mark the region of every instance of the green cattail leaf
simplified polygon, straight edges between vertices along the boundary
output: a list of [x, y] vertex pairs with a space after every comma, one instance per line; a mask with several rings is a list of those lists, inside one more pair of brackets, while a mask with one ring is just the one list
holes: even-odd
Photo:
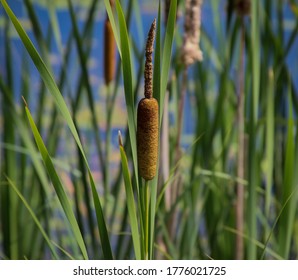
[[265, 209], [265, 214], [269, 220], [271, 201], [271, 197], [273, 180], [274, 158], [274, 120], [275, 122], [274, 115], [274, 81], [273, 70], [271, 69], [269, 70], [268, 81], [267, 99], [266, 116], [266, 138], [265, 136], [266, 142], [266, 170], [265, 174], [266, 178], [266, 188]]
[[[294, 184], [295, 156], [295, 148], [294, 137], [295, 133], [293, 113], [293, 107], [291, 93], [289, 89], [288, 96], [288, 123], [287, 127], [286, 150], [284, 172], [283, 192], [282, 203], [283, 205], [287, 204], [284, 209], [283, 213], [281, 214], [279, 228], [279, 239], [280, 253], [284, 259], [288, 259], [289, 257], [292, 234], [294, 226], [294, 221], [297, 205], [297, 195], [292, 195], [298, 190], [297, 184]], [[289, 201], [287, 200], [292, 197]]]
[[171, 60], [172, 49], [174, 34], [176, 20], [177, 4], [177, 0], [172, 0], [171, 2], [166, 29], [164, 45], [162, 55], [162, 60], [160, 86], [160, 96], [156, 98], [159, 101], [160, 111], [161, 112], [160, 117], [160, 124], [161, 122], [162, 117], [165, 95], [167, 86]]
[[[249, 179], [248, 196], [248, 211], [247, 209], [248, 217], [248, 228], [250, 239], [254, 240], [257, 239], [257, 216], [256, 212], [257, 206], [257, 196], [256, 187], [258, 184], [258, 164], [256, 144], [257, 128], [258, 113], [259, 103], [260, 81], [260, 11], [260, 5], [259, 1], [252, 1], [252, 15], [251, 38], [253, 45], [251, 52], [252, 76], [252, 92], [250, 108], [250, 118], [249, 137], [250, 135], [249, 144], [249, 149], [248, 153], [249, 157], [249, 170], [248, 175]], [[257, 255], [257, 249], [255, 244], [251, 243], [248, 247], [248, 259], [256, 259]]]
[[109, 19], [111, 24], [115, 39], [118, 49], [120, 56], [121, 58], [122, 56], [122, 51], [120, 42], [119, 33], [118, 33], [114, 17], [112, 9], [110, 4], [110, 0], [104, 0], [104, 2]]
[[131, 230], [134, 247], [134, 250], [137, 261], [141, 259], [141, 255], [140, 238], [138, 227], [138, 223], [136, 210], [134, 197], [129, 168], [127, 159], [123, 146], [120, 144], [119, 146], [121, 158], [122, 168], [125, 187], [127, 204], [130, 221], [131, 226]]
[[124, 84], [125, 96], [126, 103], [128, 116], [128, 125], [131, 144], [133, 161], [136, 180], [137, 188], [138, 190], [138, 174], [137, 155], [136, 132], [136, 116], [134, 98], [133, 90], [132, 71], [131, 55], [129, 38], [125, 18], [120, 4], [118, 0], [116, 0], [116, 7], [119, 20], [120, 43], [120, 47], [122, 55], [121, 60], [122, 58], [122, 68]]
[[[159, 3], [159, 8], [157, 21], [155, 38], [156, 38], [155, 42], [154, 55], [154, 61], [153, 82], [153, 97], [157, 99], [157, 100], [160, 105], [161, 80], [161, 44], [160, 40], [161, 34], [161, 26], [160, 9], [160, 5]], [[159, 105], [159, 118], [161, 121], [161, 116], [160, 112], [162, 108]]]

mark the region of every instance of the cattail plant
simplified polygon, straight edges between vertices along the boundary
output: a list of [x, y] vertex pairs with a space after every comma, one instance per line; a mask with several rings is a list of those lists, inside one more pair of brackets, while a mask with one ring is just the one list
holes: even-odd
[[145, 98], [141, 99], [138, 105], [137, 118], [137, 141], [138, 163], [141, 177], [147, 181], [153, 179], [156, 174], [158, 154], [158, 106], [158, 102], [153, 96], [153, 88], [152, 84], [153, 70], [152, 58], [154, 39], [155, 35], [156, 21], [154, 20], [149, 31], [148, 36], [145, 53], [146, 57], [144, 76], [144, 92]]
[[145, 54], [146, 58], [145, 62], [144, 79], [144, 98], [139, 101], [137, 113], [137, 150], [138, 164], [141, 177], [145, 180], [145, 185], [142, 189], [143, 196], [144, 210], [143, 230], [144, 234], [144, 258], [148, 260], [149, 254], [148, 252], [149, 248], [149, 199], [150, 191], [148, 185], [148, 181], [153, 179], [156, 174], [158, 155], [158, 146], [159, 130], [158, 126], [159, 122], [158, 111], [159, 109], [157, 100], [153, 96], [153, 87], [152, 83], [153, 77], [153, 71], [152, 56], [156, 25], [156, 20], [154, 20], [149, 31], [146, 45]]
[[[116, 55], [116, 46], [111, 24], [109, 19], [107, 15], [105, 20], [104, 27], [104, 72], [105, 84], [109, 86], [110, 82], [114, 79], [116, 60], [115, 53]], [[114, 1], [110, 1], [111, 7], [115, 6], [114, 5]]]

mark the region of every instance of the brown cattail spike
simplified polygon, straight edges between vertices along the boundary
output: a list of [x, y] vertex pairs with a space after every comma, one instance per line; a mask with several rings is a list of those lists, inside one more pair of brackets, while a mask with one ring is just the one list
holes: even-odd
[[158, 103], [156, 99], [152, 98], [143, 98], [139, 103], [137, 116], [138, 120], [137, 125], [137, 138], [138, 158], [138, 162], [140, 174], [145, 180], [149, 180], [153, 179], [156, 173], [157, 166], [158, 152]]
[[145, 83], [145, 88], [144, 93], [145, 97], [140, 101], [138, 105], [137, 120], [137, 142], [138, 162], [140, 174], [145, 180], [149, 180], [153, 179], [156, 173], [157, 166], [158, 152], [158, 125], [159, 121], [158, 112], [158, 102], [153, 96], [152, 80], [153, 74], [152, 56], [156, 25], [156, 21], [154, 20], [149, 31], [148, 36], [146, 47], [146, 56], [144, 77]]
[[154, 46], [155, 33], [156, 25], [156, 21], [154, 18], [154, 20], [149, 31], [146, 46], [145, 54], [146, 58], [145, 62], [144, 79], [144, 94], [146, 98], [152, 98], [152, 93], [153, 91], [152, 86], [153, 74], [152, 55], [154, 49], [153, 44]]

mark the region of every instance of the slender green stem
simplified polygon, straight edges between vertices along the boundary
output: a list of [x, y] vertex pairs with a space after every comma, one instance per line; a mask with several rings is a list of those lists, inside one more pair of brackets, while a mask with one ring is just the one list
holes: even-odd
[[[249, 133], [250, 137], [249, 142], [249, 152], [248, 150], [249, 158], [248, 179], [250, 183], [248, 189], [248, 207], [247, 211], [248, 215], [248, 226], [247, 226], [249, 234], [251, 240], [257, 240], [257, 211], [256, 213], [257, 205], [257, 198], [256, 187], [259, 183], [258, 172], [258, 168], [257, 147], [256, 143], [257, 135], [257, 129], [259, 106], [260, 75], [260, 36], [259, 9], [260, 3], [257, 1], [252, 1], [252, 16], [251, 39], [253, 43], [253, 46], [251, 50], [252, 76], [252, 92], [250, 110], [250, 124]], [[249, 243], [247, 255], [248, 259], [253, 260], [257, 258], [257, 246], [253, 243]]]
[[[239, 71], [239, 75], [238, 80], [239, 86], [237, 111], [238, 133], [238, 140], [237, 169], [237, 177], [243, 179], [245, 175], [245, 121], [244, 117], [245, 109], [245, 98], [244, 87], [245, 71], [244, 66], [245, 44], [245, 31], [243, 17], [241, 20], [241, 33], [240, 52]], [[237, 190], [236, 223], [236, 227], [239, 233], [244, 231], [244, 185], [240, 183], [237, 183]], [[235, 253], [236, 259], [241, 260], [244, 256], [244, 242], [243, 236], [237, 234], [236, 239], [236, 251]]]
[[106, 154], [105, 161], [106, 166], [105, 171], [104, 192], [105, 201], [104, 206], [104, 212], [106, 212], [108, 199], [109, 191], [110, 178], [109, 177], [109, 166], [110, 162], [111, 146], [110, 144], [111, 140], [111, 125], [113, 106], [115, 104], [111, 104], [111, 99], [110, 95], [112, 92], [111, 84], [110, 84], [106, 86], [107, 93], [107, 97], [106, 104], [107, 110], [106, 114], [107, 118], [106, 127]]
[[150, 193], [149, 184], [147, 180], [146, 179], [145, 183], [144, 200], [145, 206], [145, 210], [144, 229], [144, 234], [145, 236], [144, 241], [145, 255], [145, 259], [148, 260], [149, 258], [148, 250], [149, 246], [149, 205]]

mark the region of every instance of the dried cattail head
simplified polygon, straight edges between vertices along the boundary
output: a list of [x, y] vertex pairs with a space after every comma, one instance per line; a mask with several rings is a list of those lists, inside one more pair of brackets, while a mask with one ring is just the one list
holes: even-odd
[[145, 54], [146, 59], [145, 61], [144, 80], [144, 94], [146, 98], [152, 98], [153, 90], [152, 86], [153, 74], [153, 70], [152, 57], [153, 49], [155, 34], [156, 24], [156, 20], [154, 20], [149, 31], [146, 45]]
[[153, 74], [152, 56], [156, 25], [156, 21], [154, 20], [149, 31], [148, 36], [146, 47], [146, 51], [145, 56], [146, 56], [144, 76], [144, 82], [145, 86], [144, 91], [145, 98], [141, 99], [138, 105], [137, 120], [137, 144], [138, 162], [140, 174], [145, 180], [149, 180], [153, 179], [156, 174], [158, 154], [158, 102], [153, 96], [152, 80]]
[[[116, 63], [116, 45], [115, 40], [110, 21], [109, 20], [108, 16], [107, 15], [105, 20], [104, 27], [104, 72], [105, 84], [108, 85], [114, 78], [115, 69]], [[113, 7], [114, 3], [114, 1], [110, 1], [111, 7]]]
[[199, 46], [200, 37], [201, 17], [201, 10], [202, 0], [186, 0], [185, 5], [186, 12], [185, 13], [184, 32], [184, 36], [182, 48], [182, 61], [184, 65], [188, 66], [198, 61], [203, 61], [203, 55], [201, 50]]

